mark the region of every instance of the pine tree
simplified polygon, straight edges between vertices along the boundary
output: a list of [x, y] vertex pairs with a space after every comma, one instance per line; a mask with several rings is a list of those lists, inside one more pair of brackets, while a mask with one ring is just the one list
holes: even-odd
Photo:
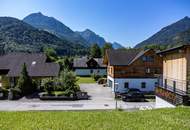
[[33, 84], [32, 80], [28, 74], [26, 65], [24, 62], [22, 69], [21, 74], [18, 80], [17, 86], [16, 87], [20, 89], [22, 94], [24, 95], [31, 94], [33, 91], [34, 93], [35, 88]]
[[91, 57], [96, 58], [101, 58], [101, 50], [99, 46], [97, 45], [99, 44], [93, 44], [91, 47], [90, 53]]

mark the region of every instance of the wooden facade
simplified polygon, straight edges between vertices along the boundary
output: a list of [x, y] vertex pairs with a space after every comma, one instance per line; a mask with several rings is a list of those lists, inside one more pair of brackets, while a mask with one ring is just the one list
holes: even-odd
[[156, 95], [172, 104], [176, 105], [185, 104], [187, 103], [189, 99], [188, 96], [189, 98], [190, 74], [190, 46], [188, 45], [183, 45], [181, 46], [163, 51], [159, 53], [163, 58], [163, 77], [160, 78], [160, 83], [159, 83], [157, 88], [156, 89]]
[[[137, 59], [132, 63], [129, 65], [110, 65], [108, 61], [107, 71], [108, 75], [114, 78], [148, 78], [155, 77], [155, 74], [162, 74], [162, 58], [160, 56], [156, 55], [155, 51], [151, 50], [149, 51], [148, 51], [143, 55]], [[143, 57], [150, 57], [153, 59], [150, 61], [145, 61], [144, 62]], [[106, 58], [105, 61], [107, 61]]]
[[[174, 86], [175, 83], [176, 90], [177, 89], [184, 91], [187, 91], [187, 81], [189, 81], [190, 79], [190, 48], [188, 45], [187, 47], [181, 48], [174, 51], [169, 52], [171, 53], [162, 54], [163, 58], [163, 82], [169, 86]], [[168, 83], [165, 83], [166, 82]]]

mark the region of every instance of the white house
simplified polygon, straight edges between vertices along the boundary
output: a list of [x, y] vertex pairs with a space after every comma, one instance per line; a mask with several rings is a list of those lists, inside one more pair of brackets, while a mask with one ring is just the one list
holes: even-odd
[[75, 58], [73, 63], [74, 73], [75, 71], [76, 75], [81, 76], [91, 76], [93, 74], [102, 75], [100, 76], [105, 76], [107, 73], [107, 68], [103, 63], [103, 59], [101, 58], [93, 58], [84, 57], [80, 58]]

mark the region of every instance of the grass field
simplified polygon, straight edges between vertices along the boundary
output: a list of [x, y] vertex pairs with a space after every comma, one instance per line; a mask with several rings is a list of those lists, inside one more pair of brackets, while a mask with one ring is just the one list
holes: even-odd
[[83, 111], [61, 112], [60, 111], [54, 112], [39, 112], [41, 111], [35, 112], [0, 112], [0, 130], [190, 130], [190, 108], [177, 108], [175, 109], [162, 109], [158, 110], [140, 111], [134, 112], [112, 111]]
[[78, 84], [85, 83], [95, 83], [94, 79], [90, 77], [77, 77], [78, 81], [77, 82]]

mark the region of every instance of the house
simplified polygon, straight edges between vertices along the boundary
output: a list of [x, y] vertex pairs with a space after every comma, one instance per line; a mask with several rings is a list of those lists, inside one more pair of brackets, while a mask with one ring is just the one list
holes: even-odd
[[84, 57], [80, 58], [75, 58], [73, 64], [73, 68], [76, 74], [76, 75], [81, 76], [92, 76], [90, 75], [95, 74], [102, 75], [103, 76], [107, 74], [106, 72], [107, 72], [106, 66], [103, 63], [103, 59], [101, 58], [93, 58]]
[[156, 88], [156, 107], [173, 107], [177, 105], [184, 104], [188, 103], [190, 91], [189, 92], [190, 85], [189, 87], [190, 81], [190, 45], [182, 45], [180, 46], [162, 51], [157, 54], [161, 55], [163, 58], [163, 76], [159, 78], [159, 83], [157, 87]]
[[2, 80], [6, 80], [8, 81], [10, 86], [14, 86], [15, 85], [18, 78], [19, 77], [22, 70], [22, 67], [24, 63], [26, 64], [28, 73], [32, 78], [38, 79], [50, 77], [54, 77], [58, 76], [60, 67], [59, 66], [58, 64], [54, 63], [47, 62], [47, 58], [45, 54], [41, 54], [33, 53], [32, 54], [26, 53], [10, 53], [8, 54], [7, 54], [0, 56], [0, 74], [2, 82], [4, 81]]
[[107, 78], [108, 86], [112, 88], [112, 91], [119, 92], [124, 92], [129, 88], [137, 88], [145, 92], [150, 92], [154, 91], [155, 87], [155, 84], [157, 84], [157, 77], [155, 76], [162, 74], [162, 58], [156, 54], [154, 50], [151, 49], [143, 51], [133, 49], [129, 50], [107, 50], [105, 55], [104, 58], [104, 62], [107, 66]]

